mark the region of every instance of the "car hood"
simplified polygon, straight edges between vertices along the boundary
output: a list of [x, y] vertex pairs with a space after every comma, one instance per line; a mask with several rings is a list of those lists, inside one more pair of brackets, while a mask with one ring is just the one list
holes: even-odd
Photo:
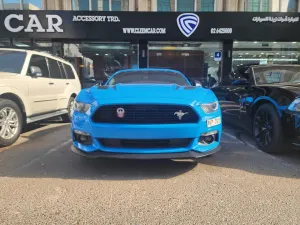
[[148, 100], [146, 101], [152, 100], [156, 102], [160, 99], [184, 99], [195, 100], [205, 102], [211, 102], [217, 100], [215, 96], [211, 90], [200, 87], [188, 86], [180, 86], [173, 84], [118, 84], [114, 86], [95, 86], [89, 89], [84, 92], [90, 96], [91, 100], [112, 99], [124, 99], [128, 98], [133, 99], [139, 101]]

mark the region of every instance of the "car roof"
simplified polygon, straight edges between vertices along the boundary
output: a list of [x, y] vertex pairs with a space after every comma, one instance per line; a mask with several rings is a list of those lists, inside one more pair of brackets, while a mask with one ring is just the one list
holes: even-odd
[[68, 61], [60, 57], [43, 51], [37, 50], [20, 49], [12, 48], [0, 48], [0, 51], [12, 51], [21, 52], [25, 52], [33, 54], [36, 54], [51, 58], [61, 61], [67, 64], [71, 65], [72, 64]]

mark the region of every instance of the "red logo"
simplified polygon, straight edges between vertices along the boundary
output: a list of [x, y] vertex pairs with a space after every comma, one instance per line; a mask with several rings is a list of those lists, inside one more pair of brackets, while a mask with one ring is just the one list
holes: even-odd
[[116, 112], [118, 117], [119, 118], [123, 118], [125, 115], [125, 110], [122, 108], [118, 108]]

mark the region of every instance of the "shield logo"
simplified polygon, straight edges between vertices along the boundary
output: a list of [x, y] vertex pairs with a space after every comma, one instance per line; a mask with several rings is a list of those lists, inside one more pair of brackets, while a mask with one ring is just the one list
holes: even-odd
[[125, 112], [124, 108], [118, 108], [116, 112], [117, 113], [117, 117], [119, 118], [123, 118], [125, 116]]
[[197, 28], [199, 24], [200, 19], [199, 19], [198, 15], [197, 15], [193, 13], [182, 13], [184, 14], [180, 14], [177, 18], [177, 23], [178, 27], [183, 34], [187, 37], [191, 36]]

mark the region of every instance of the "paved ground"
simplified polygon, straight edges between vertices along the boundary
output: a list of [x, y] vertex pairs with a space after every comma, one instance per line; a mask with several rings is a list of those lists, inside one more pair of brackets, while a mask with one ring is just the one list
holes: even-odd
[[16, 145], [5, 149], [0, 149], [0, 224], [135, 224], [228, 224], [232, 225], [251, 224], [300, 224], [300, 152], [291, 152], [283, 156], [271, 156], [257, 150], [247, 135], [227, 126], [225, 126], [222, 140], [223, 150], [210, 157], [201, 159], [197, 162], [187, 161], [157, 160], [153, 161], [115, 160], [83, 160], [69, 151], [71, 145], [69, 128], [68, 124], [55, 123], [24, 133]]

